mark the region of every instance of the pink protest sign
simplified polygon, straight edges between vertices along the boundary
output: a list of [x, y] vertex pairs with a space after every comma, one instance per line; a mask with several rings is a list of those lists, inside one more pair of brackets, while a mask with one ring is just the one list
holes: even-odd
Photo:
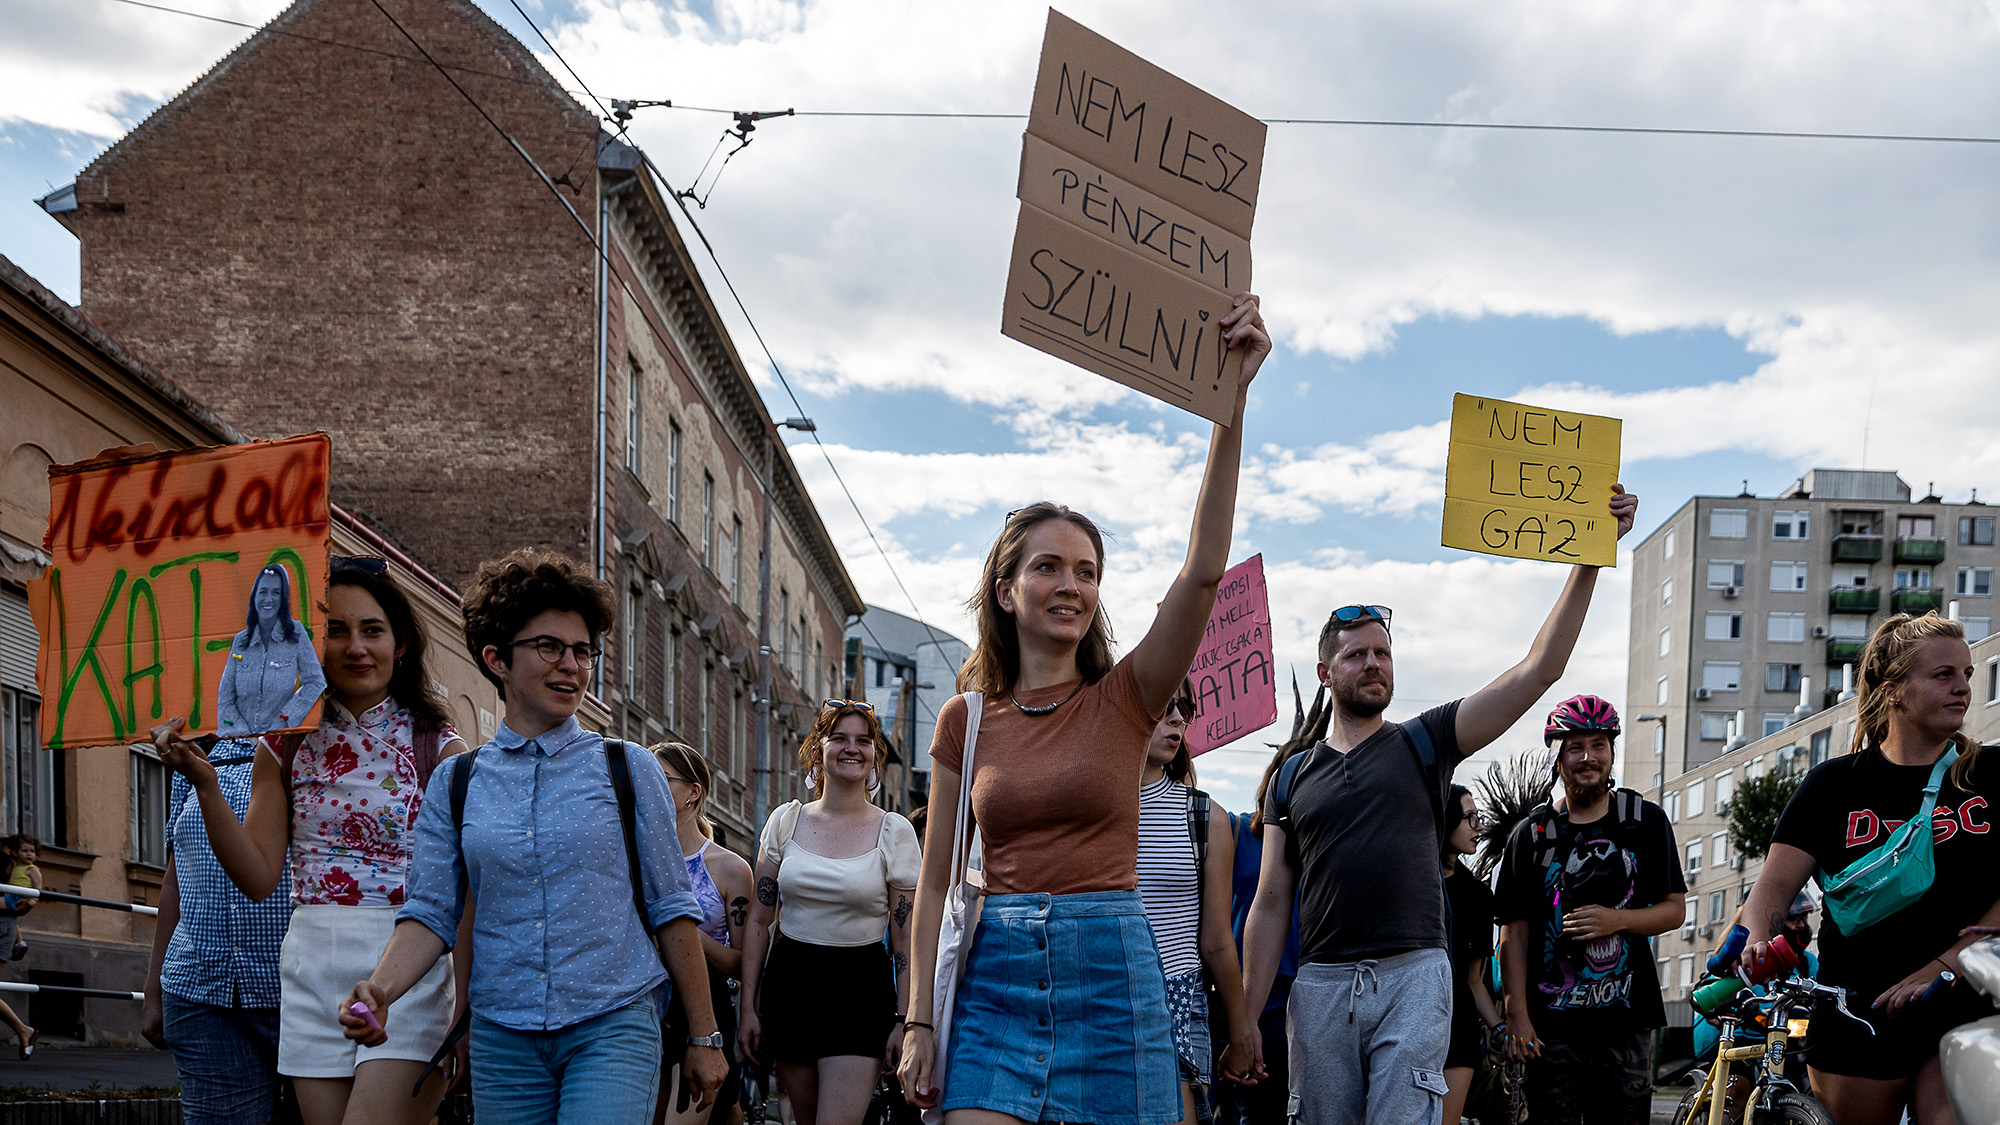
[[1276, 721], [1277, 713], [1270, 611], [1261, 553], [1226, 571], [1200, 647], [1190, 671], [1200, 710], [1186, 730], [1189, 753], [1195, 756], [1250, 734]]

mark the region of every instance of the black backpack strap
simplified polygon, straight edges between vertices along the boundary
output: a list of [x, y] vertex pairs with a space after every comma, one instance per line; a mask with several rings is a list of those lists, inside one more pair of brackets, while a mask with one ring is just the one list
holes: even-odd
[[627, 755], [628, 742], [607, 738], [604, 743], [608, 771], [616, 800], [632, 889], [633, 901], [644, 930], [650, 938], [652, 933], [642, 889], [638, 847], [636, 840], [635, 807], [636, 802]]
[[473, 761], [478, 752], [476, 748], [456, 756], [452, 766], [449, 784], [449, 802], [455, 842], [459, 850], [463, 872], [458, 896], [462, 904], [465, 899], [469, 882], [469, 865], [463, 860], [463, 827]]
[[1439, 767], [1437, 753], [1429, 732], [1419, 717], [1398, 724], [1407, 737], [1416, 759], [1428, 793], [1441, 850], [1448, 836], [1445, 826], [1444, 807], [1445, 790], [1442, 771]]
[[1281, 812], [1277, 825], [1286, 832], [1287, 860], [1295, 870], [1301, 866], [1297, 846], [1297, 834], [1293, 828], [1289, 805], [1291, 792], [1307, 758], [1315, 753], [1321, 744], [1316, 743], [1293, 754], [1282, 763], [1269, 791], [1270, 804]]

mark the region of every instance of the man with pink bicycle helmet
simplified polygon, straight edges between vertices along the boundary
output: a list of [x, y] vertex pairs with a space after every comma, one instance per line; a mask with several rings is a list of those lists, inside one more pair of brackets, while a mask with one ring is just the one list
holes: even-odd
[[1503, 931], [1499, 949], [1504, 987], [1509, 999], [1504, 1055], [1527, 1064], [1526, 1096], [1534, 1119], [1554, 1125], [1636, 1125], [1650, 1119], [1651, 1031], [1666, 1022], [1648, 937], [1673, 929], [1682, 921], [1686, 890], [1672, 828], [1662, 809], [1633, 790], [1614, 787], [1612, 770], [1621, 723], [1614, 707], [1595, 695], [1577, 695], [1554, 706], [1543, 727], [1549, 765], [1559, 783], [1559, 796], [1525, 816], [1507, 841], [1496, 898]]

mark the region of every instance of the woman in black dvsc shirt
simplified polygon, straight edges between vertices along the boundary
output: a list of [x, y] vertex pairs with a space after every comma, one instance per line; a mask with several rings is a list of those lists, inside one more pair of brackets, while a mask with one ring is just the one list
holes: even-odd
[[1843, 933], [1829, 915], [1821, 935], [1821, 981], [1848, 989], [1850, 1009], [1876, 1027], [1875, 1036], [1823, 1005], [1810, 1025], [1807, 1055], [1814, 1093], [1842, 1125], [1894, 1125], [1906, 1105], [1915, 1125], [1952, 1125], [1938, 1058], [1938, 1040], [1948, 1028], [1992, 1012], [1991, 1007], [1963, 982], [1918, 1005], [1910, 1004], [1946, 970], [1960, 972], [1955, 955], [1972, 941], [1957, 937], [1962, 927], [2000, 923], [2000, 747], [1983, 752], [1961, 729], [1971, 697], [1972, 661], [1962, 626], [1934, 615], [1893, 615], [1874, 634], [1862, 656], [1853, 752], [1810, 770], [1781, 817], [1764, 868], [1742, 914], [1758, 956], [1808, 877], [1840, 872], [1881, 844], [1895, 827], [1918, 813], [1932, 767], [1955, 744], [1960, 755], [1941, 783], [1933, 816], [1936, 879], [1919, 901], [1855, 934]]

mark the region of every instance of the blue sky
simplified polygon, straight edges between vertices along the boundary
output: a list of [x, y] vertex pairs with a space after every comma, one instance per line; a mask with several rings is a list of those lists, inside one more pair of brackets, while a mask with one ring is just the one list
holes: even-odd
[[[1564, 575], [1559, 568], [1470, 556], [1437, 544], [1445, 420], [1454, 391], [1518, 398], [1625, 419], [1624, 482], [1643, 497], [1640, 536], [1694, 493], [1773, 492], [1814, 465], [1855, 466], [1892, 467], [1956, 500], [1976, 486], [2000, 496], [2000, 218], [1991, 205], [2000, 147], [1495, 133], [1272, 126], [1256, 233], [1257, 281], [1280, 347], [1254, 389], [1234, 557], [1261, 550], [1270, 574], [1280, 661], [1310, 676], [1310, 637], [1331, 605], [1374, 600], [1398, 606], [1399, 712], [1475, 689], [1521, 656]], [[964, 634], [959, 604], [1004, 510], [1044, 495], [1087, 509], [1115, 534], [1105, 599], [1127, 642], [1141, 635], [1181, 556], [1207, 425], [999, 337], [999, 295], [1013, 219], [1020, 123], [793, 118], [764, 125], [698, 217], [924, 616]], [[1248, 4], [1213, 32], [1214, 7], [1185, 0], [1083, 0], [1064, 11], [1253, 114], [1977, 134], [2000, 95], [2000, 14], [1976, 3], [1796, 5], [1705, 0], [1617, 5], [1385, 0]], [[1046, 7], [811, 0], [578, 0], [525, 6], [598, 93], [729, 108], [1022, 111]], [[99, 0], [12, 0], [0, 22], [0, 250], [70, 300], [78, 298], [75, 242], [31, 203], [248, 34], [240, 29]], [[911, 608], [814, 448], [792, 449], [865, 597], [901, 612]], [[1610, 571], [1560, 694], [1592, 689], [1622, 702], [1627, 600], [1623, 571]], [[726, 118], [658, 108], [640, 112], [631, 132], [678, 188], [695, 176]], [[1239, 808], [1264, 756], [1255, 745], [1205, 758], [1204, 783]], [[193, 11], [259, 24], [282, 0], [177, 0]], [[480, 5], [555, 64], [506, 2]], [[1533, 747], [1532, 716], [1487, 756]], [[775, 416], [796, 413], [767, 371], [758, 370]], [[742, 354], [756, 355], [746, 323], [725, 309]]]

